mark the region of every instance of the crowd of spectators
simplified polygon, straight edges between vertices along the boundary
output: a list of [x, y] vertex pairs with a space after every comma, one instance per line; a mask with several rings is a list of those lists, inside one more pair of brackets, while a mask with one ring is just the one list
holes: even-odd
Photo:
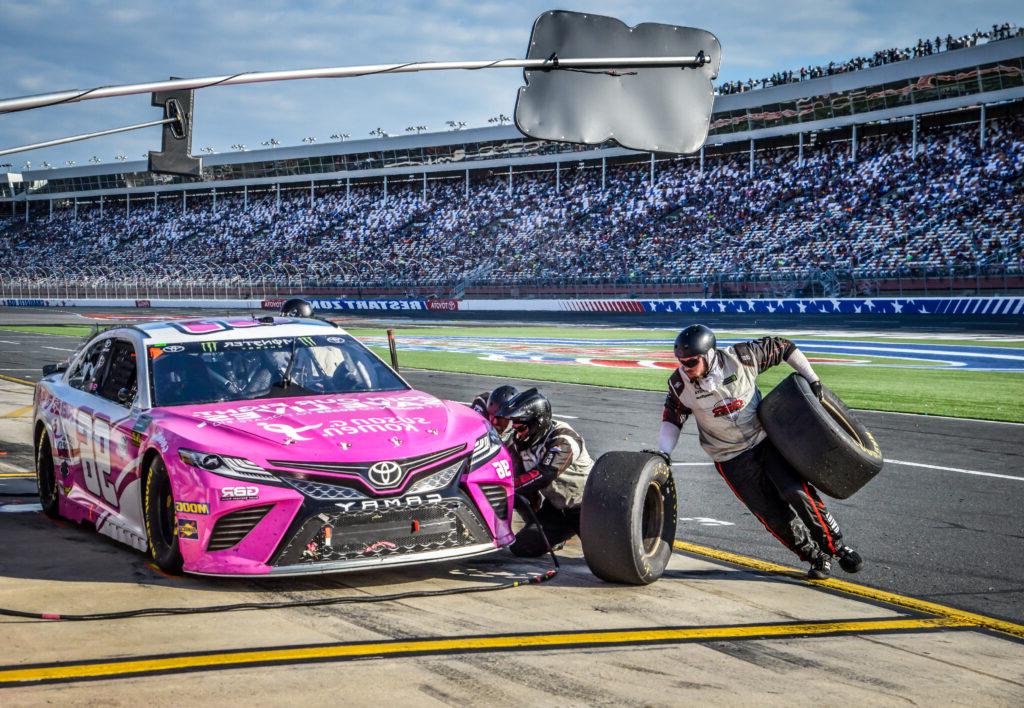
[[893, 48], [878, 50], [870, 56], [862, 56], [839, 62], [830, 62], [826, 65], [803, 66], [795, 70], [779, 71], [760, 79], [751, 79], [721, 83], [715, 88], [718, 94], [734, 94], [860, 70], [952, 50], [975, 46], [982, 43], [1006, 39], [1017, 36], [1024, 36], [1024, 28], [1017, 28], [1008, 22], [1001, 25], [992, 25], [991, 30], [984, 32], [979, 30], [956, 37], [948, 33], [945, 39], [938, 35], [933, 39], [919, 39], [915, 45], [901, 49]]
[[643, 282], [842, 270], [870, 279], [914, 268], [941, 272], [957, 267], [1006, 267], [1024, 270], [1024, 117], [989, 120], [985, 148], [979, 146], [978, 124], [921, 131], [915, 158], [909, 133], [890, 133], [858, 140], [855, 157], [849, 140], [807, 146], [802, 163], [795, 148], [758, 151], [752, 175], [746, 152], [706, 160], [703, 172], [694, 158], [659, 162], [652, 185], [648, 162], [609, 166], [602, 190], [600, 165], [562, 168], [556, 190], [553, 165], [514, 175], [510, 189], [507, 175], [471, 179], [468, 197], [463, 179], [431, 180], [425, 194], [420, 182], [388, 186], [387, 198], [380, 183], [320, 191], [311, 201], [309, 189], [262, 194], [209, 197], [165, 201], [157, 207], [133, 202], [130, 214], [123, 206], [63, 208], [25, 220], [19, 217], [0, 219], [0, 278], [27, 272], [52, 274], [79, 282], [102, 279], [124, 282], [160, 276], [186, 281], [245, 278], [248, 282], [303, 283], [338, 288], [403, 285], [436, 286], [439, 293], [452, 293], [469, 283], [517, 284], [592, 279]]

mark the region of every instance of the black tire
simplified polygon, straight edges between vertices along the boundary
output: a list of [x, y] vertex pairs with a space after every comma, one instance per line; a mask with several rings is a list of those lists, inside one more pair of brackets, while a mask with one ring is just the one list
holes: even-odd
[[43, 512], [50, 518], [59, 518], [59, 489], [49, 436], [46, 431], [42, 430], [38, 441], [36, 459], [36, 468], [37, 488]]
[[677, 521], [677, 496], [670, 468], [661, 457], [647, 453], [629, 452], [609, 452], [599, 457], [588, 477], [582, 503], [580, 536], [585, 559], [593, 574], [604, 581], [634, 585], [646, 585], [660, 578], [671, 556]]
[[823, 386], [823, 399], [819, 403], [803, 376], [794, 373], [782, 381], [760, 403], [758, 415], [771, 441], [794, 468], [809, 482], [826, 495], [839, 499], [846, 499], [875, 477], [883, 467], [883, 457], [876, 439], [832, 391]]
[[147, 540], [151, 558], [162, 571], [169, 574], [178, 574], [182, 572], [183, 560], [179, 546], [173, 494], [166, 468], [161, 458], [157, 457], [150, 464], [144, 488], [144, 512]]

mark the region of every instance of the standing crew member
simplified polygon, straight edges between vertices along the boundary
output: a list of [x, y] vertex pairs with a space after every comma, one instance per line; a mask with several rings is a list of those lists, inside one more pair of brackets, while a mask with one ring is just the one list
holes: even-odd
[[[535, 388], [522, 392], [506, 402], [497, 412], [497, 417], [510, 420], [513, 433], [508, 447], [521, 461], [522, 465], [515, 478], [517, 506], [524, 497], [535, 513], [540, 529], [530, 521], [517, 535], [510, 549], [513, 554], [523, 557], [537, 557], [548, 551], [545, 536], [553, 549], [580, 532], [580, 509], [587, 477], [594, 465], [582, 437], [566, 422], [552, 420], [550, 401]], [[527, 521], [531, 518], [527, 510], [516, 507]]]
[[820, 401], [822, 394], [821, 383], [804, 354], [786, 337], [765, 337], [718, 349], [714, 333], [704, 325], [693, 325], [683, 330], [675, 340], [674, 354], [681, 364], [669, 378], [658, 449], [668, 459], [677, 442], [682, 426], [691, 415], [695, 418], [701, 445], [738, 498], [779, 541], [810, 565], [809, 577], [820, 579], [830, 576], [834, 556], [846, 572], [857, 573], [864, 563], [858, 553], [842, 543], [842, 532], [813, 487], [800, 476], [769, 439], [756, 413], [762, 397], [755, 380], [760, 373], [785, 361], [810, 383], [811, 390]]

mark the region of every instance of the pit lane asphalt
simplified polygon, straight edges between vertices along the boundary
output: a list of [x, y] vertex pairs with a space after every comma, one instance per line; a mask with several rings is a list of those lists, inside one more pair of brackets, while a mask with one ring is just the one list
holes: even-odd
[[[866, 567], [852, 581], [1021, 623], [1024, 616], [1024, 425], [863, 411], [858, 415], [878, 439], [886, 459], [932, 466], [918, 467], [888, 463], [880, 476], [849, 500], [825, 500], [846, 534], [846, 540], [865, 556]], [[698, 446], [695, 429], [687, 425], [675, 453], [675, 472], [680, 493], [680, 539], [792, 566], [796, 559], [775, 541], [733, 496]], [[644, 448], [656, 440], [663, 397], [661, 393], [542, 382], [511, 381], [518, 386], [537, 385], [552, 399], [556, 416], [562, 416], [583, 434], [594, 457], [611, 450]], [[40, 366], [64, 358], [77, 342], [77, 338], [0, 331], [0, 373], [27, 379], [37, 379]], [[492, 377], [419, 371], [403, 372], [412, 385], [445, 398], [464, 401], [507, 380]], [[936, 467], [1004, 475], [1000, 477], [975, 475]]]

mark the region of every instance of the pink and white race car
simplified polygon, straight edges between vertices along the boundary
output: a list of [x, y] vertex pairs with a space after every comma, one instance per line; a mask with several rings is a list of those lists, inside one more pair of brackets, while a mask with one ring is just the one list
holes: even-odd
[[277, 576], [333, 572], [462, 558], [493, 551], [511, 543], [512, 463], [498, 436], [485, 419], [463, 405], [414, 390], [395, 372], [343, 330], [321, 320], [265, 317], [185, 320], [114, 328], [94, 336], [67, 363], [43, 378], [35, 393], [34, 434], [39, 495], [45, 513], [95, 525], [97, 531], [148, 553], [163, 571], [213, 575]]

